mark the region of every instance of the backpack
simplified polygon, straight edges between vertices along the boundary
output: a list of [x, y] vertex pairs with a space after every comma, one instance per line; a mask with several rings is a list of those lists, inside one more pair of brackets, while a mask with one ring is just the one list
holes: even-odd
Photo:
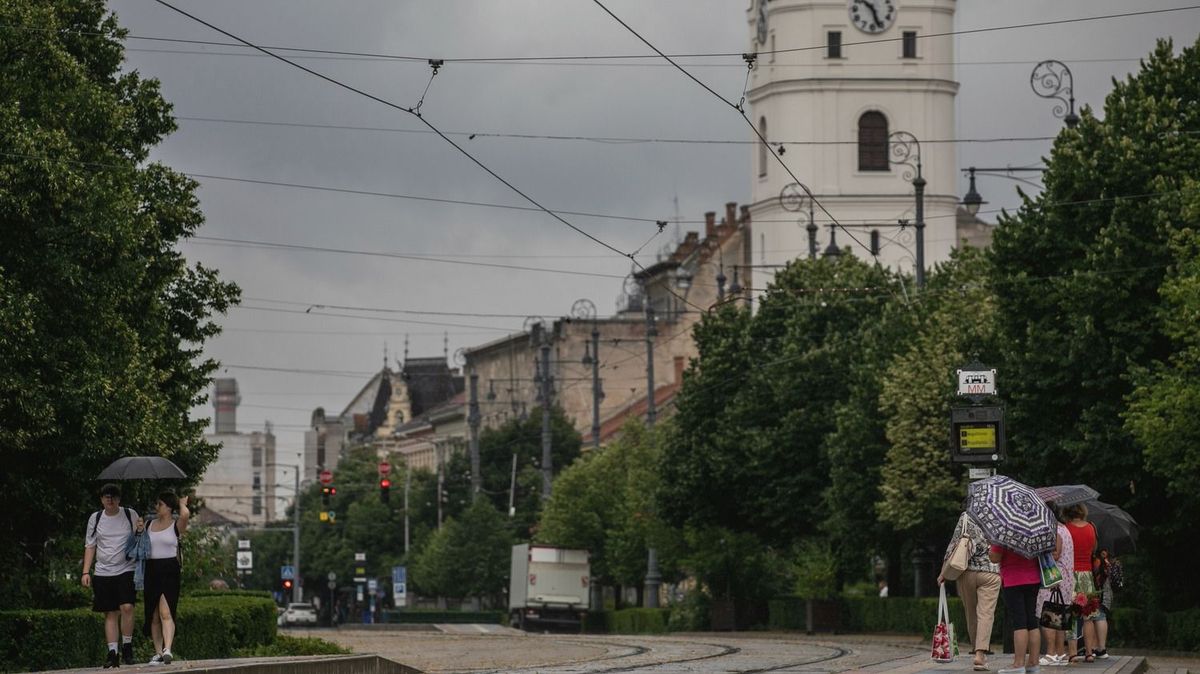
[[[94, 522], [92, 526], [91, 537], [95, 537], [97, 533], [100, 517], [103, 513], [103, 509], [96, 512], [92, 517], [94, 518]], [[124, 513], [129, 523], [131, 531], [134, 529], [131, 512], [128, 508], [122, 506], [121, 509]]]

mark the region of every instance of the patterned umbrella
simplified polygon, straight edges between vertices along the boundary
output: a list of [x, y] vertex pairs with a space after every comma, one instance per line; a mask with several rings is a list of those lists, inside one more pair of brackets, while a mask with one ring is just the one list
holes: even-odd
[[1054, 549], [1056, 537], [1056, 520], [1034, 489], [1008, 477], [996, 475], [973, 483], [969, 487], [966, 513], [979, 525], [988, 541], [1012, 550], [1029, 558], [1035, 557], [1038, 553]]
[[1061, 507], [1093, 500], [1099, 497], [1099, 492], [1089, 486], [1081, 484], [1061, 485], [1035, 488], [1035, 491], [1040, 498], [1053, 502], [1056, 506]]

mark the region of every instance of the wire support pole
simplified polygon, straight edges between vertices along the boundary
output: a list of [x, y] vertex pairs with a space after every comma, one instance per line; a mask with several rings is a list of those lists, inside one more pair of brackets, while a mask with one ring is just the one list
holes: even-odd
[[904, 179], [910, 181], [914, 188], [916, 215], [915, 229], [916, 233], [915, 277], [918, 289], [925, 289], [925, 277], [924, 232], [925, 228], [924, 213], [924, 197], [926, 182], [923, 176], [920, 142], [914, 135], [906, 131], [897, 131], [889, 135], [889, 163], [907, 166], [912, 170], [904, 172]]
[[540, 349], [541, 362], [542, 422], [542, 495], [543, 503], [550, 498], [553, 473], [551, 418], [551, 405], [550, 346], [549, 341], [543, 333]]
[[599, 365], [600, 361], [598, 352], [600, 337], [599, 327], [593, 326], [591, 333], [593, 360], [592, 358], [593, 416], [592, 430], [593, 442], [593, 448], [598, 450], [600, 446], [600, 434], [601, 430], [600, 419], [600, 405], [604, 395], [601, 389], [599, 374]]
[[469, 402], [468, 423], [470, 431], [471, 500], [476, 501], [481, 491], [481, 479], [479, 435], [481, 422], [481, 416], [478, 398], [478, 374], [472, 369], [469, 378]]
[[647, 296], [645, 313], [647, 358], [646, 374], [647, 378], [647, 402], [646, 421], [648, 427], [653, 427], [656, 422], [655, 387], [654, 364], [654, 339], [657, 335], [654, 310]]

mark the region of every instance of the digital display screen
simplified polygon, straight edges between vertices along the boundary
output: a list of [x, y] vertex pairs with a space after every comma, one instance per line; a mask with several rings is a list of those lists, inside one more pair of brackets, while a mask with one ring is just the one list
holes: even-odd
[[958, 424], [960, 450], [964, 452], [973, 452], [991, 453], [997, 451], [997, 428], [995, 424], [989, 423], [978, 423], [974, 424]]

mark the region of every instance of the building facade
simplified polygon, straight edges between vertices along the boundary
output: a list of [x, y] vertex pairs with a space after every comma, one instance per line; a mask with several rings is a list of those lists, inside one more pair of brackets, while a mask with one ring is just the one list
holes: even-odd
[[213, 520], [239, 525], [263, 525], [273, 521], [278, 508], [276, 501], [275, 469], [276, 449], [275, 437], [269, 424], [261, 431], [242, 433], [237, 430], [236, 411], [240, 401], [236, 379], [216, 379], [214, 383], [214, 432], [204, 436], [207, 441], [220, 446], [218, 458], [208, 466], [196, 492], [197, 497], [202, 498]]
[[976, 220], [959, 214], [955, 146], [955, 99], [959, 85], [954, 79], [953, 25], [956, 0], [753, 0], [748, 15], [751, 49], [760, 53], [750, 81], [751, 118], [770, 145], [754, 149], [751, 214], [758, 225], [753, 261], [768, 268], [811, 253], [808, 193], [816, 197], [811, 221], [816, 227], [816, 254], [823, 254], [835, 236], [837, 246], [865, 259], [876, 259], [885, 266], [913, 272], [916, 258], [916, 203], [914, 191], [918, 152], [924, 187], [924, 254], [926, 270], [946, 258], [963, 237], [987, 244]]

